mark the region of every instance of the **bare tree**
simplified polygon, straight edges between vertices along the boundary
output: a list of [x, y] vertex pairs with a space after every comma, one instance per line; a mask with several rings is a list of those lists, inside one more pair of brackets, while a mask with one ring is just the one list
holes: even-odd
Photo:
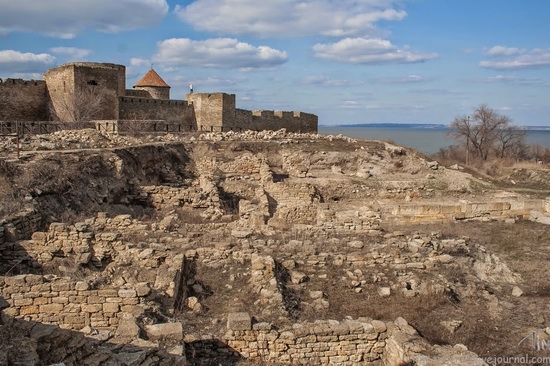
[[494, 146], [495, 152], [499, 158], [503, 158], [507, 156], [513, 156], [518, 158], [522, 157], [519, 155], [524, 155], [522, 150], [525, 150], [525, 141], [526, 133], [524, 130], [520, 130], [515, 126], [506, 126], [508, 127], [500, 128], [497, 132], [497, 140]]
[[504, 157], [511, 151], [514, 144], [518, 146], [524, 143], [525, 136], [525, 132], [512, 125], [509, 117], [500, 114], [486, 105], [477, 106], [471, 116], [461, 116], [454, 119], [450, 125], [450, 134], [457, 139], [463, 142], [466, 150], [467, 154], [471, 153], [475, 156], [486, 161], [493, 152], [498, 157]]
[[62, 122], [86, 122], [95, 119], [100, 113], [102, 111], [105, 100], [104, 96], [91, 88], [77, 88], [74, 93], [64, 93], [61, 98], [56, 98], [56, 102], [50, 105], [50, 111], [53, 119]]
[[26, 116], [29, 108], [29, 97], [25, 94], [21, 88], [15, 87], [8, 88], [4, 86], [0, 91], [0, 120], [5, 120], [26, 119], [21, 116]]

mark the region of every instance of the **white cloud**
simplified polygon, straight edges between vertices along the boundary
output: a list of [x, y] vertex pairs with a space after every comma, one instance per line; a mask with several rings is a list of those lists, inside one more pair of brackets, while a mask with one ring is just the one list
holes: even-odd
[[177, 5], [174, 11], [180, 19], [190, 24], [197, 29], [216, 33], [233, 34], [250, 34], [262, 37], [276, 37], [291, 36], [298, 37], [316, 35], [339, 36], [351, 36], [370, 33], [375, 29], [375, 24], [379, 21], [398, 21], [407, 16], [406, 11], [395, 9], [395, 4], [402, 1], [394, 0], [288, 0], [269, 1], [247, 0], [198, 0], [184, 7]]
[[45, 71], [54, 64], [56, 60], [54, 56], [47, 54], [24, 53], [12, 50], [0, 50], [0, 71], [12, 73], [36, 73]]
[[550, 48], [536, 48], [531, 50], [514, 48], [510, 48], [499, 46], [495, 46], [487, 51], [487, 54], [495, 59], [491, 60], [484, 60], [479, 63], [480, 67], [501, 70], [507, 70], [522, 69], [537, 68], [550, 67]]
[[55, 54], [64, 56], [68, 57], [73, 61], [78, 61], [85, 60], [92, 52], [91, 50], [87, 49], [83, 49], [71, 47], [53, 47], [55, 48], [50, 48], [50, 51]]
[[500, 46], [495, 46], [487, 50], [486, 54], [492, 56], [511, 56], [519, 54], [523, 52], [520, 49]]
[[43, 78], [43, 74], [41, 73], [34, 73], [30, 72], [32, 73], [14, 73], [10, 75], [10, 78], [18, 79], [31, 80], [42, 80]]
[[401, 63], [410, 63], [421, 62], [439, 57], [436, 53], [424, 53], [411, 51], [406, 48], [400, 49], [387, 40], [379, 39], [355, 38], [345, 38], [337, 42], [324, 44], [319, 43], [314, 45], [313, 50], [317, 58], [336, 61], [358, 64], [367, 63], [386, 63], [390, 62]]
[[403, 84], [418, 83], [430, 81], [430, 79], [417, 75], [412, 74], [414, 75], [409, 75], [405, 77], [384, 78], [376, 79], [375, 81], [379, 83], [386, 84]]
[[307, 76], [300, 80], [300, 83], [306, 85], [325, 86], [330, 87], [353, 86], [365, 84], [363, 81], [354, 81], [338, 79], [333, 79], [326, 76], [315, 76]]
[[86, 0], [43, 0], [39, 1], [33, 0], [0, 0], [0, 34], [15, 31], [36, 32], [67, 39], [75, 37], [77, 33], [87, 28], [107, 32], [115, 32], [152, 26], [159, 23], [167, 13], [169, 8], [166, 0], [96, 0], [92, 1]]
[[151, 61], [149, 59], [135, 58], [131, 58], [130, 61], [130, 66], [137, 67], [149, 66], [151, 65]]
[[287, 62], [288, 56], [286, 52], [277, 50], [266, 46], [255, 46], [230, 38], [219, 38], [209, 39], [202, 41], [197, 41], [186, 38], [174, 38], [159, 42], [157, 54], [153, 58], [154, 62], [171, 65], [188, 66], [192, 65], [204, 67], [226, 69], [240, 69], [245, 70], [273, 68]]
[[212, 87], [229, 87], [245, 83], [248, 80], [245, 78], [231, 78], [219, 76], [213, 76], [204, 78], [190, 77], [186, 77], [178, 75], [171, 79], [171, 85], [176, 86], [188, 86], [189, 83], [193, 83], [195, 88], [199, 88], [207, 86]]
[[360, 100], [346, 100], [338, 106], [340, 107], [338, 108], [349, 109], [378, 110], [397, 110], [395, 109], [410, 111], [417, 111], [426, 109], [426, 106], [420, 105], [409, 104], [401, 103], [379, 103], [367, 101]]
[[502, 75], [497, 75], [478, 79], [475, 79], [470, 81], [481, 83], [499, 83], [518, 84], [523, 85], [544, 86], [549, 86], [550, 82], [544, 80], [540, 78], [528, 78], [512, 76]]

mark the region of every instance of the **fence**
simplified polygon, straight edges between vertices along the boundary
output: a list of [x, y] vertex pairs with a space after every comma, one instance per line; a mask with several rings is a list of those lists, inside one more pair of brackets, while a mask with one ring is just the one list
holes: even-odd
[[159, 133], [176, 133], [189, 132], [193, 129], [190, 127], [186, 127], [180, 123], [174, 122], [168, 122], [164, 120], [103, 120], [95, 122], [95, 127], [98, 131], [106, 133], [121, 134]]
[[11, 137], [16, 139], [17, 158], [20, 159], [20, 140], [24, 135], [47, 134], [62, 130], [72, 130], [90, 128], [95, 128], [95, 124], [92, 122], [75, 122], [71, 123], [46, 121], [0, 121], [0, 137]]
[[28, 121], [0, 121], [0, 137], [10, 137], [15, 139], [17, 158], [20, 159], [20, 140], [24, 135], [47, 134], [62, 130], [76, 130], [89, 128], [96, 129], [100, 132], [119, 134], [163, 133], [176, 133], [191, 132], [195, 129], [191, 126], [186, 126], [180, 123], [170, 122], [162, 120], [106, 120], [104, 121], [76, 122]]

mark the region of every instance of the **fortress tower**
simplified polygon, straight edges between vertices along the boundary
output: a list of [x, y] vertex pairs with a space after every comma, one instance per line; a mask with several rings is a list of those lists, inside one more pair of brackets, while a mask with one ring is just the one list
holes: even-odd
[[186, 99], [194, 111], [195, 116], [198, 129], [204, 131], [212, 131], [217, 132], [224, 131], [228, 131], [234, 128], [235, 124], [236, 99], [235, 94], [219, 93], [191, 93], [186, 95]]
[[152, 67], [133, 87], [134, 89], [139, 90], [143, 90], [149, 93], [152, 99], [170, 100], [170, 87], [158, 74]]
[[[126, 78], [125, 73], [125, 66], [105, 63], [83, 62], [68, 63], [48, 71], [44, 76], [52, 106], [54, 118], [63, 121], [72, 121], [91, 118], [101, 120], [107, 120], [118, 119], [119, 113], [119, 96], [125, 95]], [[84, 110], [92, 104], [96, 105], [91, 116], [79, 116], [77, 112]]]

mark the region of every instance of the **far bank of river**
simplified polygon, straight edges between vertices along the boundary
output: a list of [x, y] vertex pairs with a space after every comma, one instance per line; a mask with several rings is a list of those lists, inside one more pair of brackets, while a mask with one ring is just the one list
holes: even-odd
[[[427, 154], [433, 154], [438, 152], [440, 148], [458, 144], [459, 143], [447, 134], [447, 128], [404, 128], [394, 127], [390, 128], [374, 127], [342, 127], [336, 126], [326, 127], [320, 126], [319, 133], [325, 135], [336, 135], [340, 134], [354, 138], [387, 141], [392, 141], [399, 145], [413, 148]], [[540, 130], [528, 130], [526, 140], [528, 144], [539, 144], [545, 147], [550, 147], [550, 130], [538, 131]]]

